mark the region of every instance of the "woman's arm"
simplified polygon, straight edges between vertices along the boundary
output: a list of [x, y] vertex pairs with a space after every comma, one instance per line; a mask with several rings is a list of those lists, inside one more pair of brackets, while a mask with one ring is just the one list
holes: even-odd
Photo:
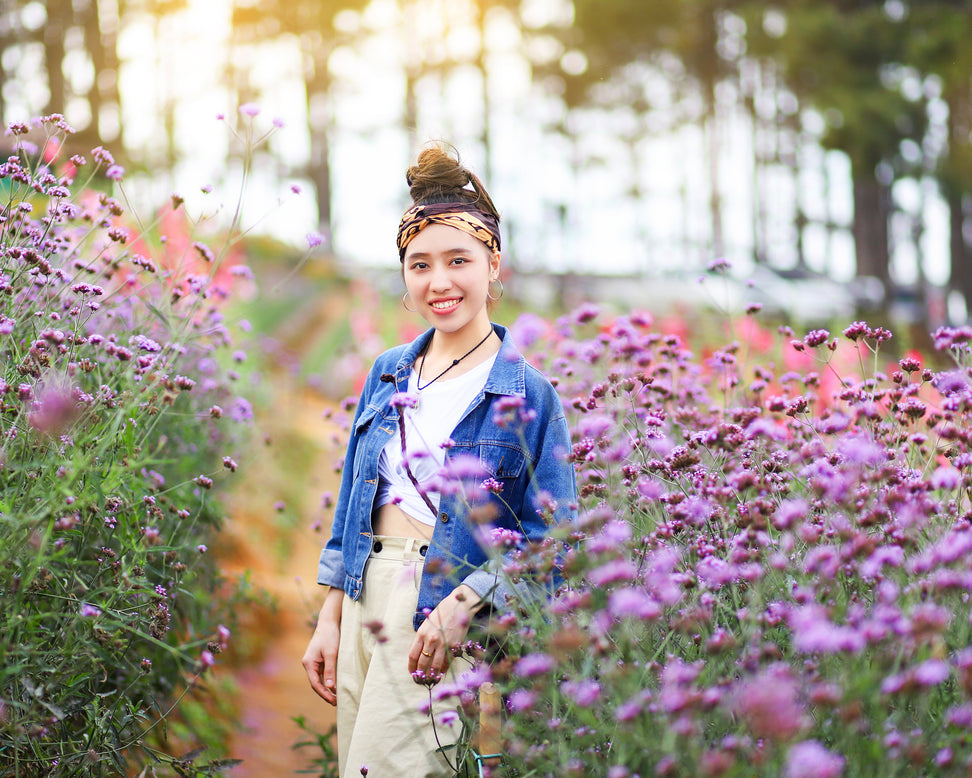
[[346, 574], [343, 555], [343, 540], [346, 521], [354, 521], [354, 517], [348, 517], [349, 502], [354, 480], [354, 462], [359, 441], [356, 433], [357, 427], [379, 381], [377, 363], [370, 370], [359, 398], [351, 424], [349, 438], [342, 469], [341, 481], [332, 521], [330, 537], [321, 553], [317, 579], [318, 584], [339, 588], [344, 587]]
[[[570, 434], [565, 417], [558, 413], [548, 424], [540, 440], [534, 466], [529, 474], [520, 511], [518, 528], [529, 542], [540, 542], [550, 526], [568, 521], [575, 517], [577, 506], [576, 480], [572, 463], [567, 459], [571, 449]], [[544, 597], [525, 579], [515, 585], [503, 571], [503, 560], [512, 558], [512, 551], [502, 557], [493, 559], [470, 573], [462, 582], [497, 610], [504, 610], [507, 599], [515, 594], [525, 599], [537, 596]]]
[[373, 366], [366, 380], [354, 414], [343, 469], [340, 489], [331, 530], [331, 536], [322, 552], [318, 572], [318, 584], [330, 586], [319, 614], [317, 625], [302, 659], [311, 686], [318, 695], [331, 705], [336, 705], [336, 664], [340, 638], [340, 625], [344, 593], [345, 569], [343, 558], [343, 537], [348, 516], [348, 505], [353, 482], [353, 469], [357, 443], [356, 427], [376, 383], [376, 366]]
[[331, 705], [336, 705], [336, 666], [340, 637], [340, 624], [344, 592], [339, 588], [331, 588], [327, 593], [319, 615], [317, 626], [301, 661], [309, 678], [310, 685], [319, 696]]

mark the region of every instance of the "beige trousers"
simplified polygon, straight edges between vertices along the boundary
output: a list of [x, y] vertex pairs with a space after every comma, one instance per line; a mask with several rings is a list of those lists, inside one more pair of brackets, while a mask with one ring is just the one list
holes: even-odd
[[[427, 541], [377, 535], [365, 571], [362, 597], [357, 602], [344, 595], [337, 669], [337, 726], [339, 767], [342, 778], [361, 778], [361, 767], [368, 767], [367, 778], [443, 778], [454, 775], [448, 763], [455, 762], [454, 748], [447, 751], [448, 759], [435, 749], [456, 742], [462, 725], [455, 716], [456, 700], [433, 703], [434, 729], [428, 711], [430, 690], [414, 682], [408, 670], [408, 654], [415, 637], [412, 621], [416, 606], [424, 559], [419, 550]], [[469, 666], [465, 661], [455, 660], [445, 680]], [[443, 724], [442, 716], [455, 721]]]

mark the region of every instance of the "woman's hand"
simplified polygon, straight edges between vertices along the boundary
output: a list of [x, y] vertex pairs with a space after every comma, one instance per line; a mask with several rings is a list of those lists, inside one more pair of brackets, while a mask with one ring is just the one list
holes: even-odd
[[461, 584], [439, 603], [419, 628], [409, 654], [409, 673], [420, 671], [427, 677], [442, 677], [451, 660], [451, 648], [464, 642], [473, 615], [482, 607], [483, 601], [468, 585]]
[[302, 664], [308, 676], [311, 687], [323, 699], [332, 706], [336, 705], [336, 666], [340, 637], [340, 620], [344, 593], [341, 589], [331, 588], [321, 609], [317, 626], [302, 659]]

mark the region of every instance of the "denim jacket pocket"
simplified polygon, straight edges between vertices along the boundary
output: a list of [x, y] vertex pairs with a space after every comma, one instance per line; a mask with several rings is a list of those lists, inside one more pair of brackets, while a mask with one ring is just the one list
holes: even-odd
[[490, 476], [500, 481], [518, 478], [523, 471], [526, 458], [521, 448], [516, 444], [488, 441], [480, 444], [480, 460], [481, 464]]

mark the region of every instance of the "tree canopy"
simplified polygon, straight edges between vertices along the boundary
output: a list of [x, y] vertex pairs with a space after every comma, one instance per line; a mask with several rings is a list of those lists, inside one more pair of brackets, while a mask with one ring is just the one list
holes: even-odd
[[[686, 131], [704, 159], [707, 229], [680, 236], [684, 246], [707, 243], [709, 256], [746, 250], [755, 262], [786, 262], [758, 238], [770, 195], [760, 190], [765, 176], [799, 178], [808, 162], [799, 149], [812, 147], [847, 158], [853, 195], [853, 221], [818, 225], [828, 231], [846, 231], [854, 240], [858, 274], [878, 277], [889, 290], [903, 281], [893, 257], [904, 243], [912, 242], [919, 280], [925, 278], [924, 210], [902, 204], [901, 187], [910, 182], [936, 194], [950, 212], [951, 287], [972, 301], [968, 228], [972, 207], [972, 0], [776, 0], [771, 5], [748, 0], [610, 0], [551, 0], [548, 4], [513, 0], [347, 0], [232, 0], [225, 86], [243, 99], [259, 99], [261, 88], [255, 61], [281, 43], [299, 51], [299, 79], [304, 95], [309, 149], [301, 164], [287, 172], [309, 181], [317, 195], [319, 226], [330, 233], [335, 135], [347, 120], [335, 109], [334, 92], [350, 88], [334, 68], [334, 53], [344, 48], [364, 53], [376, 41], [396, 41], [401, 53], [387, 62], [401, 84], [398, 128], [407, 145], [418, 140], [426, 106], [448, 114], [451, 83], [474, 84], [481, 106], [480, 131], [468, 139], [490, 161], [497, 111], [502, 111], [506, 85], [498, 81], [497, 57], [516, 58], [531, 76], [531, 109], [520, 116], [526, 136], [575, 135], [578, 123], [548, 120], [556, 103], [564, 113], [603, 117], [599, 132], [627, 149], [629, 164], [616, 175], [630, 179], [624, 195], [635, 206], [649, 196], [653, 182], [636, 160], [646, 145]], [[126, 141], [120, 123], [128, 97], [119, 85], [133, 55], [118, 48], [126, 26], [139, 16], [174, 17], [186, 8], [185, 0], [53, 0], [43, 5], [25, 0], [6, 0], [0, 7], [1, 110], [4, 120], [60, 109], [82, 114], [79, 124], [85, 143]], [[754, 239], [742, 247], [726, 211], [727, 198], [738, 200], [741, 188], [750, 192]], [[750, 125], [750, 181], [727, 173], [728, 156], [740, 154], [737, 126]], [[814, 219], [796, 202], [784, 216], [803, 262], [803, 235]], [[606, 160], [585, 153], [578, 135], [574, 151], [561, 164], [577, 174]], [[437, 54], [419, 49], [415, 31], [438, 30], [444, 47]], [[911, 222], [910, 237], [894, 227], [903, 212]], [[666, 98], [660, 101], [656, 83], [666, 84]], [[774, 137], [772, 154], [765, 152], [767, 135]]]

